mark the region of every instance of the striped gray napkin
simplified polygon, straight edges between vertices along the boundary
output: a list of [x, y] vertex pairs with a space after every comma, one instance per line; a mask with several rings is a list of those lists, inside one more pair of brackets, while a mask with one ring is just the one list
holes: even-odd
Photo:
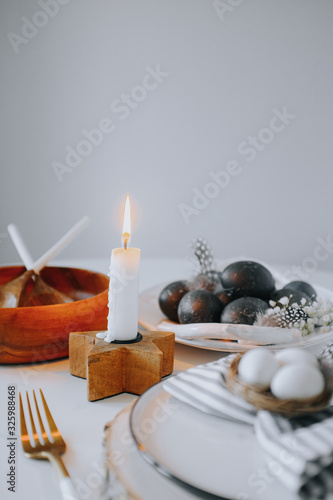
[[270, 471], [291, 491], [299, 494], [300, 498], [333, 500], [333, 406], [317, 413], [295, 418], [289, 420], [281, 416], [265, 411], [256, 412], [253, 406], [229, 392], [225, 385], [227, 371], [232, 360], [237, 355], [230, 355], [217, 361], [194, 367], [164, 381], [163, 388], [174, 397], [206, 413], [236, 421], [240, 423], [254, 425], [257, 439], [270, 466]]
[[206, 413], [225, 418], [227, 418], [252, 425], [254, 425], [256, 414], [255, 408], [250, 404], [229, 392], [229, 390], [225, 387], [227, 371], [232, 360], [236, 355], [230, 355], [216, 361], [203, 365], [199, 365], [166, 380], [162, 385], [165, 390], [176, 398]]
[[270, 465], [270, 470], [289, 490], [300, 494], [301, 498], [315, 499], [328, 498], [333, 498], [333, 407], [331, 406], [320, 412], [300, 417], [296, 417], [289, 420], [281, 416], [265, 411], [259, 411], [255, 424], [255, 430], [258, 441], [264, 451], [266, 460]]

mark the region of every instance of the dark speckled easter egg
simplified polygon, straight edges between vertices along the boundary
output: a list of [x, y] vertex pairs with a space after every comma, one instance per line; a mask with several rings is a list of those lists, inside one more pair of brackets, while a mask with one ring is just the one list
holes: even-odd
[[239, 324], [243, 324], [252, 325], [256, 320], [259, 313], [265, 314], [269, 307], [266, 302], [260, 299], [252, 297], [244, 297], [237, 299], [227, 305], [224, 309], [221, 316], [221, 323]]
[[226, 267], [222, 273], [222, 285], [233, 300], [242, 297], [256, 297], [264, 300], [268, 300], [275, 288], [275, 284], [274, 279], [270, 271], [265, 267], [259, 263], [251, 261], [239, 261], [233, 263]]
[[186, 294], [181, 300], [178, 307], [178, 314], [179, 322], [183, 324], [192, 323], [202, 323], [219, 322], [223, 306], [220, 300], [212, 293], [205, 290], [193, 290]]
[[311, 300], [307, 294], [299, 290], [295, 290], [286, 288], [283, 288], [283, 289], [275, 291], [271, 296], [271, 300], [275, 301], [279, 306], [284, 305], [279, 302], [280, 300], [281, 299], [285, 297], [289, 298], [289, 304], [297, 303], [298, 305], [302, 305], [302, 300], [304, 299], [306, 300], [306, 304], [310, 304]]
[[231, 298], [223, 288], [222, 288], [216, 293], [215, 291], [215, 294], [219, 299], [222, 303], [224, 307], [225, 306], [231, 302], [232, 300]]
[[293, 281], [282, 287], [285, 289], [290, 289], [299, 291], [304, 293], [312, 300], [310, 301], [314, 301], [317, 299], [317, 295], [316, 291], [313, 287], [313, 286], [306, 282], [302, 281]]
[[160, 308], [167, 318], [173, 321], [178, 322], [178, 316], [177, 311], [179, 303], [182, 298], [185, 294], [189, 292], [189, 283], [186, 281], [177, 281], [169, 284], [164, 288], [160, 294], [159, 299], [159, 304]]

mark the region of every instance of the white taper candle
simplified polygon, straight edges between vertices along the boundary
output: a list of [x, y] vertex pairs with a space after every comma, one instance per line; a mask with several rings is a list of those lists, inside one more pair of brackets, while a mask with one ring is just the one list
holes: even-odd
[[136, 338], [137, 334], [138, 312], [139, 276], [140, 254], [140, 249], [136, 248], [117, 248], [112, 250], [110, 269], [109, 302], [108, 329], [105, 341], [110, 342], [114, 340], [132, 340]]
[[105, 341], [110, 342], [117, 340], [123, 341], [134, 340], [137, 336], [138, 308], [139, 280], [140, 249], [136, 248], [128, 248], [128, 244], [131, 236], [131, 225], [130, 202], [129, 195], [126, 196], [122, 239], [123, 237], [124, 248], [117, 248], [112, 250], [110, 268], [109, 301], [108, 330], [105, 337]]

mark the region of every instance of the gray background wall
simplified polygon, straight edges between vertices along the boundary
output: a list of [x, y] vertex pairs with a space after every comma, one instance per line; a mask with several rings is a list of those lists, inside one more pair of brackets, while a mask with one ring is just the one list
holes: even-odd
[[[38, 257], [83, 215], [88, 214], [93, 221], [80, 237], [63, 252], [62, 257], [108, 257], [112, 247], [119, 245], [123, 201], [127, 192], [131, 193], [134, 216], [132, 245], [141, 247], [144, 256], [182, 256], [188, 254], [188, 244], [194, 235], [206, 236], [221, 259], [241, 254], [271, 262], [310, 266], [333, 270], [333, 249], [314, 254], [321, 238], [326, 242], [332, 233], [332, 175], [333, 2], [329, 0], [221, 0], [219, 6], [210, 0], [68, 0], [44, 2], [49, 14], [40, 15], [42, 0], [2, 0], [0, 7], [1, 46], [1, 123], [0, 264], [17, 261], [18, 257], [6, 233], [7, 223], [14, 222], [19, 226], [34, 256]], [[55, 161], [65, 164], [66, 146], [74, 148], [85, 138], [81, 130], [94, 130], [103, 118], [112, 119], [114, 131], [104, 134], [100, 145], [92, 147], [88, 155], [59, 181], [52, 167]], [[237, 162], [236, 173], [224, 187], [206, 186], [212, 179], [208, 172], [225, 171], [230, 160]], [[193, 207], [194, 188], [215, 197], [201, 201], [202, 206], [185, 221], [180, 209], [183, 204]], [[165, 74], [154, 90], [138, 90], [149, 68], [158, 67]], [[280, 132], [267, 130], [276, 111], [284, 111], [291, 115]], [[117, 99], [132, 92], [136, 100], [121, 113]], [[247, 151], [249, 137], [259, 137], [258, 150]], [[26, 20], [41, 25], [34, 29]]]

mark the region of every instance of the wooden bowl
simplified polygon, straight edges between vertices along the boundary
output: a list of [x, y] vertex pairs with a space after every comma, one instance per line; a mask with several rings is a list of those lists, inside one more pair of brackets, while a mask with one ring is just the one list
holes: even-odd
[[[79, 331], [107, 330], [108, 303], [108, 288], [109, 280], [106, 275], [81, 269], [54, 267], [45, 267], [40, 274], [45, 282], [60, 291], [70, 296], [75, 302], [53, 305], [10, 308], [0, 308], [0, 364], [12, 364], [38, 362], [60, 358], [68, 356], [68, 340], [70, 332]], [[26, 268], [19, 266], [0, 268], [0, 286], [23, 273]]]

